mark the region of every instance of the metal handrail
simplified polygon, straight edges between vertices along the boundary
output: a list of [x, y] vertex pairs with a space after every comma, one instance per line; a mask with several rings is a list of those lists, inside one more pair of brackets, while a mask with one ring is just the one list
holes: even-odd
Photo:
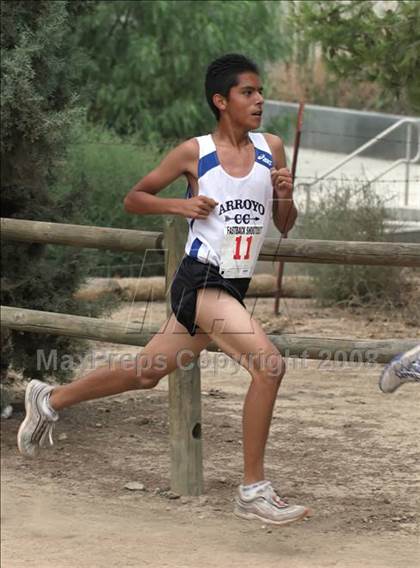
[[[307, 192], [307, 205], [309, 205], [309, 192], [310, 188], [319, 183], [332, 173], [336, 171], [367, 149], [386, 137], [391, 132], [395, 130], [404, 124], [407, 124], [406, 153], [405, 157], [397, 160], [379, 174], [372, 179], [368, 180], [367, 184], [372, 183], [399, 165], [404, 163], [406, 164], [405, 195], [404, 201], [406, 206], [408, 205], [409, 189], [409, 164], [418, 162], [420, 158], [420, 119], [404, 118], [395, 123], [355, 150], [349, 155], [319, 175], [315, 180], [310, 183], [301, 184]], [[412, 132], [413, 126], [417, 128], [418, 142], [418, 147], [416, 155], [412, 158], [410, 157], [412, 141]]]

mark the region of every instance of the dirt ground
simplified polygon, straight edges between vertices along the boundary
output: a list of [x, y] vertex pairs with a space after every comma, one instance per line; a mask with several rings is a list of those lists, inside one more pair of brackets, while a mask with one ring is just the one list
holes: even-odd
[[[278, 398], [267, 453], [267, 476], [289, 501], [306, 504], [314, 511], [309, 519], [288, 527], [277, 528], [235, 518], [232, 513], [232, 497], [241, 478], [241, 406], [249, 381], [247, 373], [220, 354], [203, 354], [202, 374], [203, 445], [206, 494], [198, 498], [179, 497], [168, 492], [169, 469], [167, 391], [166, 379], [153, 391], [129, 393], [64, 410], [55, 432], [55, 446], [31, 462], [18, 455], [14, 439], [23, 414], [19, 408], [10, 419], [2, 421], [2, 568], [99, 568], [103, 567], [204, 568], [246, 567], [271, 568], [410, 568], [418, 565], [419, 546], [417, 516], [418, 512], [419, 436], [418, 415], [419, 385], [407, 385], [394, 395], [382, 395], [377, 387], [380, 365], [288, 360], [289, 368]], [[272, 317], [273, 299], [246, 299], [246, 303], [268, 332], [286, 332], [317, 336], [366, 338], [420, 337], [416, 317], [380, 314], [374, 310], [355, 312], [317, 308], [312, 300], [286, 300], [279, 317]], [[111, 319], [143, 320], [145, 303], [126, 304]], [[91, 342], [92, 350], [116, 354], [137, 352], [132, 347]], [[154, 325], [165, 319], [164, 303], [155, 305], [149, 315]], [[129, 481], [144, 484], [144, 490], [131, 491], [124, 487]]]

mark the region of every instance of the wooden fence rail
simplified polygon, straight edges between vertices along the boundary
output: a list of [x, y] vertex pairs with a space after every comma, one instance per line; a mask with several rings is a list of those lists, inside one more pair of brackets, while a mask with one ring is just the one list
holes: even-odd
[[[266, 238], [258, 259], [260, 260], [291, 262], [348, 264], [357, 265], [380, 265], [413, 267], [420, 266], [420, 244], [412, 243], [341, 241], [309, 240], [305, 239], [278, 239]], [[149, 249], [162, 249], [165, 245], [162, 233], [125, 229], [75, 225], [15, 219], [1, 218], [2, 235], [4, 239], [24, 242], [67, 245], [79, 247], [139, 252]], [[185, 224], [184, 219], [178, 218]]]
[[[158, 332], [159, 328], [147, 328], [135, 323], [94, 318], [5, 306], [1, 306], [1, 326], [20, 331], [68, 336], [99, 341], [136, 346], [144, 346]], [[387, 363], [396, 355], [413, 347], [418, 344], [418, 340], [412, 339], [389, 339], [385, 340], [333, 338], [327, 337], [316, 338], [301, 336], [293, 334], [268, 335], [269, 337], [283, 355], [301, 357], [312, 359], [325, 360], [329, 357], [333, 360], [335, 355], [339, 354], [336, 361]], [[207, 351], [218, 351], [217, 346], [213, 343], [209, 344]]]
[[113, 228], [46, 222], [5, 218], [1, 218], [1, 232], [4, 239], [22, 242], [64, 245], [88, 248], [105, 249], [118, 251], [141, 252], [147, 249], [162, 249], [163, 243], [163, 233], [127, 229]]

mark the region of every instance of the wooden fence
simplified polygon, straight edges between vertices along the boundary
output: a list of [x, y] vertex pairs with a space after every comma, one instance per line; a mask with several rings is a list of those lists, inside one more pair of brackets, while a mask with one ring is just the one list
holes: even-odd
[[[165, 253], [166, 269], [166, 289], [169, 290], [173, 275], [184, 253], [184, 245], [186, 238], [186, 222], [178, 217], [172, 217], [167, 221], [164, 233], [63, 224], [13, 219], [1, 219], [1, 229], [3, 238], [11, 241], [65, 245], [90, 248], [137, 252], [160, 249]], [[188, 370], [178, 369], [169, 376], [169, 409], [171, 464], [171, 487], [174, 492], [190, 495], [202, 494], [203, 482], [201, 432], [201, 398], [200, 371], [197, 359]], [[334, 263], [345, 264], [403, 266], [420, 267], [420, 245], [409, 243], [384, 243], [328, 241], [287, 239], [280, 242], [275, 239], [265, 239], [259, 260], [277, 260], [285, 262]], [[117, 322], [106, 320], [6, 306], [1, 306], [1, 326], [22, 331], [63, 335], [109, 342], [145, 346], [157, 329], [145, 329], [138, 324]], [[283, 355], [318, 359], [326, 358], [326, 353], [333, 359], [338, 353], [348, 361], [386, 363], [397, 354], [414, 346], [416, 340], [361, 340], [303, 337], [292, 334], [268, 336]], [[217, 347], [212, 343], [207, 350], [216, 351]], [[169, 316], [170, 307], [167, 301], [167, 312]]]
[[[325, 263], [364, 265], [420, 266], [420, 245], [413, 243], [391, 243], [336, 241], [297, 239], [280, 239], [266, 238], [258, 260], [273, 260], [286, 262]], [[23, 242], [31, 242], [124, 251], [141, 252], [150, 249], [163, 249], [164, 236], [162, 233], [123, 229], [96, 227], [13, 219], [1, 219], [1, 229], [3, 238]], [[184, 234], [186, 225], [181, 218], [174, 218], [177, 222], [176, 234]]]

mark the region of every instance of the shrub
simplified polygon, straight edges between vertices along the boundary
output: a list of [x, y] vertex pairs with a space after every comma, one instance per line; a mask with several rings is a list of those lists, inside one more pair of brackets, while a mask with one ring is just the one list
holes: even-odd
[[[43, 0], [36, 2], [21, 1], [1, 2], [1, 62], [2, 84], [1, 116], [2, 120], [1, 143], [2, 172], [1, 177], [1, 194], [2, 216], [11, 218], [70, 223], [76, 222], [74, 212], [83, 207], [82, 194], [70, 193], [57, 200], [49, 193], [56, 165], [66, 147], [70, 127], [81, 113], [76, 104], [77, 81], [74, 75], [81, 52], [71, 43], [78, 15], [85, 12], [85, 2], [54, 2]], [[5, 305], [56, 312], [84, 315], [99, 315], [102, 306], [74, 301], [72, 294], [79, 286], [84, 276], [82, 266], [74, 249], [62, 246], [60, 262], [52, 262], [48, 245], [2, 241], [2, 278], [1, 301]], [[36, 352], [41, 349], [48, 353], [55, 348], [59, 354], [85, 352], [86, 343], [72, 338], [12, 330], [1, 335], [1, 377], [7, 379], [9, 367], [22, 372], [24, 377], [42, 378], [44, 373], [37, 365]], [[63, 379], [70, 374], [64, 370], [57, 372], [56, 377]]]
[[[386, 223], [389, 218], [383, 202], [370, 185], [355, 187], [348, 183], [337, 186], [326, 185], [322, 188], [315, 206], [304, 215], [298, 229], [298, 236], [302, 238], [327, 240], [384, 242], [390, 239], [390, 230]], [[362, 305], [368, 303], [378, 303], [394, 306], [404, 305], [404, 297], [408, 287], [407, 272], [399, 267], [326, 264], [307, 264], [307, 270], [315, 278], [318, 298], [323, 305], [335, 303], [352, 306]]]
[[[84, 205], [78, 213], [77, 224], [154, 231], [163, 231], [163, 217], [156, 215], [141, 216], [129, 214], [124, 210], [123, 201], [131, 187], [158, 164], [168, 149], [155, 147], [151, 144], [138, 144], [132, 136], [122, 138], [108, 130], [97, 128], [83, 122], [74, 132], [73, 141], [69, 147], [65, 158], [60, 165], [56, 173], [56, 180], [52, 192], [57, 198], [61, 198], [76, 188], [84, 195]], [[163, 254], [148, 252], [146, 257], [141, 253], [83, 249], [81, 259], [89, 268], [90, 274], [98, 276], [136, 276], [140, 275], [140, 268], [144, 262], [142, 276], [163, 274]], [[186, 183], [179, 180], [170, 187], [164, 190], [162, 196], [183, 197], [185, 193]], [[52, 253], [56, 256], [62, 254], [58, 249]]]

